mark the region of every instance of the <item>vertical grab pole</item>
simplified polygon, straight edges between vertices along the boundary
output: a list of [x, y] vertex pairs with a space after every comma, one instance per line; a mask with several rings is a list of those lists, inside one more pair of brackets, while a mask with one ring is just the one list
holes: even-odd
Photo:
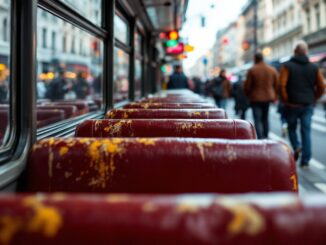
[[136, 21], [134, 17], [132, 17], [131, 19], [130, 17], [129, 28], [129, 38], [131, 50], [129, 56], [129, 99], [130, 101], [134, 101], [135, 99], [135, 31]]
[[104, 40], [104, 50], [103, 73], [103, 92], [104, 106], [105, 112], [110, 109], [114, 107], [113, 100], [113, 90], [114, 78], [113, 80], [114, 72], [114, 27], [115, 5], [115, 0], [107, 1], [102, 0], [102, 19], [104, 29], [106, 30], [108, 34], [106, 40]]

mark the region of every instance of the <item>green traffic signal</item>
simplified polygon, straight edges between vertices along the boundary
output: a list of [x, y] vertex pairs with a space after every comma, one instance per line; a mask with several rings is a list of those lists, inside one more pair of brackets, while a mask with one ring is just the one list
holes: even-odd
[[176, 40], [169, 40], [166, 42], [166, 46], [169, 47], [176, 47], [178, 45], [178, 41]]

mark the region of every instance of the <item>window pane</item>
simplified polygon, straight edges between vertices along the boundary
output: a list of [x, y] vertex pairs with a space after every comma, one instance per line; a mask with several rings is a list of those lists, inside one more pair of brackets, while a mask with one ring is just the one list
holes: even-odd
[[46, 15], [44, 10], [38, 8], [37, 39], [37, 72], [38, 76], [37, 83], [37, 119], [38, 127], [42, 127], [62, 120], [81, 115], [100, 108], [102, 97], [102, 75], [102, 62], [103, 48], [102, 41], [80, 29], [48, 13]]
[[120, 17], [117, 15], [115, 15], [114, 20], [114, 27], [115, 37], [125, 44], [129, 44], [128, 39], [128, 26], [126, 22]]
[[101, 25], [101, 0], [60, 0], [63, 2], [67, 5], [74, 9], [80, 14], [92, 22], [97, 25]]
[[135, 98], [138, 99], [141, 97], [141, 88], [142, 72], [142, 64], [141, 60], [137, 59], [135, 61]]
[[142, 36], [137, 32], [135, 32], [135, 44], [134, 42], [135, 50], [135, 54], [136, 58], [141, 58], [142, 56]]
[[5, 144], [8, 138], [9, 130], [9, 124], [8, 126], [9, 118], [9, 106], [10, 108], [9, 99], [10, 93], [9, 89], [10, 77], [10, 66], [9, 68], [10, 62], [10, 1], [0, 1], [0, 147]]
[[118, 48], [115, 48], [114, 53], [114, 102], [118, 102], [129, 99], [128, 98], [129, 84], [129, 55], [122, 50]]

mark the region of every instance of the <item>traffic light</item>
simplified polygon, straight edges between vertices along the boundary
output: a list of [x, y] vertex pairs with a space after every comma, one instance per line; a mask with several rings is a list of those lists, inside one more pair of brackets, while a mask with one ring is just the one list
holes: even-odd
[[179, 33], [176, 31], [170, 31], [168, 34], [168, 39], [171, 40], [178, 40], [179, 36]]

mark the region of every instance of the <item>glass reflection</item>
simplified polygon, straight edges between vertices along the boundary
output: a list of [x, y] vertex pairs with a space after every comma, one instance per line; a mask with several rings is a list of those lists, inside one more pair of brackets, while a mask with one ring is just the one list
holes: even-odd
[[135, 98], [138, 99], [141, 97], [141, 87], [142, 73], [142, 69], [141, 60], [137, 59], [135, 61]]
[[114, 51], [114, 95], [113, 93], [114, 102], [118, 102], [129, 99], [128, 98], [129, 84], [129, 55], [122, 50], [118, 48], [115, 48]]
[[121, 41], [122, 42], [126, 44], [128, 44], [128, 27], [127, 23], [120, 17], [121, 16], [115, 15], [114, 20], [114, 27], [115, 37]]
[[80, 115], [100, 108], [102, 99], [102, 53], [103, 55], [102, 41], [70, 24], [48, 13], [41, 9], [38, 9], [37, 38], [37, 72], [38, 76], [37, 83], [37, 120], [38, 127], [42, 127], [66, 119]]
[[101, 23], [101, 5], [102, 1], [100, 0], [60, 0], [63, 2], [67, 5], [71, 7], [72, 9], [76, 9], [81, 15], [95, 24], [100, 25]]
[[9, 89], [10, 77], [10, 6], [10, 1], [0, 1], [0, 146], [6, 143], [9, 132], [8, 121], [9, 123], [9, 105], [10, 107], [9, 101], [10, 93]]

